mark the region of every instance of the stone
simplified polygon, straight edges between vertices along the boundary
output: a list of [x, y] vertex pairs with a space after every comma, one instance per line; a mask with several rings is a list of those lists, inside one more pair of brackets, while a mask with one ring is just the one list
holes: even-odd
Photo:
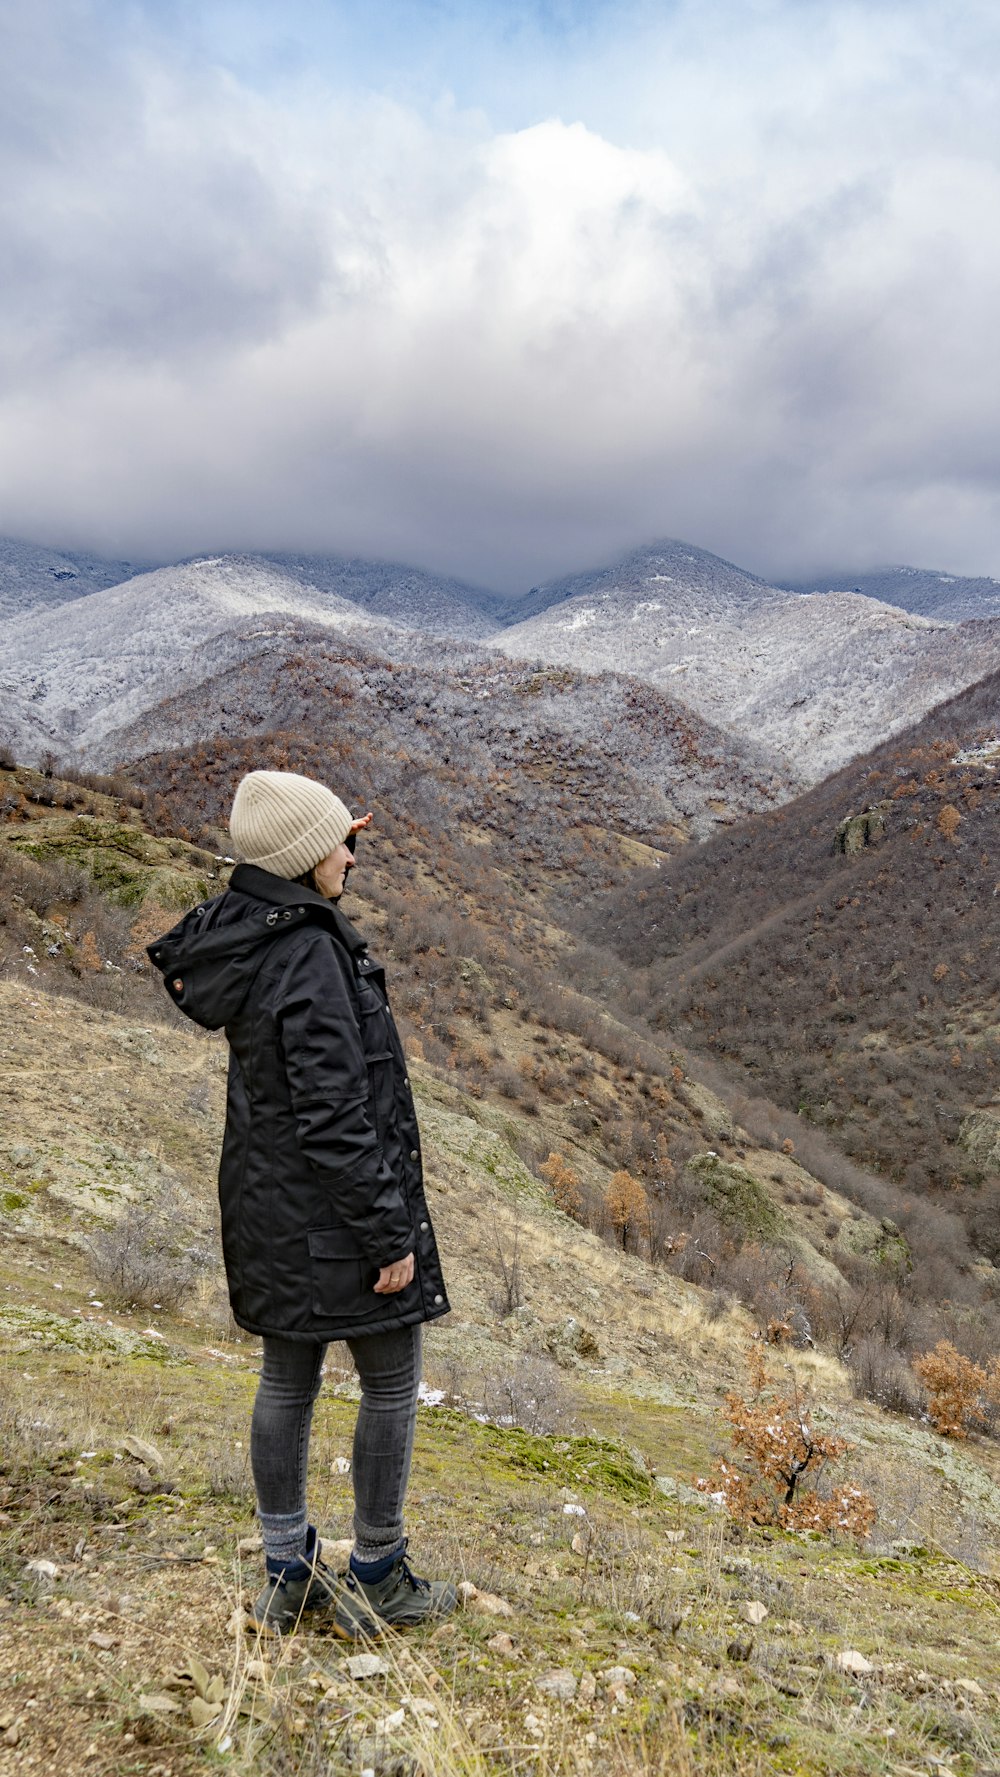
[[389, 1669], [386, 1661], [379, 1656], [371, 1653], [359, 1653], [348, 1658], [346, 1665], [351, 1678], [357, 1681], [362, 1681], [387, 1673]]
[[759, 1626], [767, 1617], [769, 1613], [768, 1608], [764, 1603], [758, 1600], [743, 1602], [741, 1609], [741, 1613], [746, 1621], [754, 1626]]
[[515, 1614], [510, 1604], [500, 1596], [481, 1591], [470, 1581], [461, 1581], [457, 1589], [460, 1602], [467, 1608], [481, 1614], [500, 1617], [511, 1617]]
[[600, 1674], [601, 1677], [609, 1687], [628, 1687], [636, 1684], [636, 1674], [632, 1669], [625, 1666], [614, 1666], [603, 1670]]
[[847, 1649], [837, 1654], [835, 1663], [843, 1671], [854, 1676], [866, 1676], [874, 1672], [874, 1665], [857, 1650]]
[[887, 829], [887, 816], [891, 811], [891, 803], [881, 802], [867, 808], [859, 814], [846, 816], [840, 823], [835, 831], [833, 849], [844, 855], [855, 855], [866, 847], [876, 845], [885, 837]]
[[161, 1714], [178, 1714], [182, 1712], [182, 1707], [177, 1698], [163, 1692], [140, 1694], [138, 1698], [139, 1707], [146, 1713]]
[[145, 1440], [133, 1434], [128, 1434], [123, 1440], [123, 1447], [132, 1457], [151, 1471], [161, 1470], [164, 1465], [163, 1458], [157, 1447]]
[[320, 1557], [329, 1566], [338, 1572], [346, 1571], [350, 1555], [353, 1548], [353, 1541], [350, 1537], [330, 1540], [320, 1539]]
[[536, 1687], [541, 1693], [555, 1698], [560, 1701], [567, 1702], [573, 1699], [577, 1690], [577, 1679], [575, 1674], [568, 1668], [550, 1670], [538, 1680]]
[[981, 1685], [975, 1680], [962, 1677], [954, 1681], [955, 1690], [961, 1693], [968, 1698], [978, 1700], [986, 1700], [986, 1693]]
[[586, 1672], [582, 1676], [579, 1682], [577, 1692], [578, 1700], [582, 1703], [592, 1703], [596, 1697], [597, 1683], [594, 1673]]
[[739, 1226], [748, 1237], [772, 1241], [783, 1231], [785, 1218], [761, 1182], [745, 1168], [724, 1160], [716, 1153], [709, 1151], [692, 1156], [686, 1164], [685, 1171], [689, 1182], [695, 1185], [705, 1207], [724, 1222]]
[[493, 1652], [504, 1655], [513, 1655], [515, 1651], [515, 1644], [511, 1636], [503, 1630], [490, 1637], [486, 1644]]
[[405, 1724], [405, 1709], [399, 1708], [376, 1721], [373, 1725], [375, 1735], [383, 1739], [398, 1731]]
[[27, 1571], [42, 1583], [51, 1584], [59, 1577], [59, 1567], [49, 1559], [37, 1558], [27, 1562]]

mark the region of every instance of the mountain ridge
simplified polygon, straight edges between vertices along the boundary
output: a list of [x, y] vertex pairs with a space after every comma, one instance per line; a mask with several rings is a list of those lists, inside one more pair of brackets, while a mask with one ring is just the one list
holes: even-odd
[[382, 658], [433, 666], [439, 659], [484, 662], [497, 655], [598, 676], [608, 672], [649, 684], [715, 727], [761, 746], [793, 780], [821, 777], [1000, 663], [1000, 617], [959, 623], [922, 615], [854, 593], [799, 593], [776, 587], [697, 547], [669, 540], [629, 553], [619, 563], [542, 587], [529, 596], [536, 614], [526, 617], [485, 589], [389, 564], [295, 554], [206, 556], [144, 572], [45, 607], [32, 607], [0, 625], [7, 738], [22, 754], [75, 750], [80, 757], [105, 760], [107, 739], [166, 697], [278, 642], [294, 627], [328, 631], [357, 640]]
[[788, 583], [788, 589], [806, 594], [851, 591], [920, 615], [955, 623], [1000, 616], [1000, 581], [992, 577], [952, 575], [938, 570], [920, 569], [904, 565], [890, 565], [853, 574], [846, 571]]

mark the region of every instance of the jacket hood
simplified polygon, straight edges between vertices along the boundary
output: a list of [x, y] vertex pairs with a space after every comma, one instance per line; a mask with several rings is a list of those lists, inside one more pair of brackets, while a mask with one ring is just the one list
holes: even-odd
[[151, 962], [162, 975], [165, 988], [178, 1009], [204, 1028], [218, 1029], [229, 1023], [238, 1013], [275, 942], [304, 924], [322, 924], [350, 953], [364, 952], [366, 943], [333, 904], [314, 892], [251, 865], [238, 865], [224, 894], [194, 908], [174, 927], [146, 949]]

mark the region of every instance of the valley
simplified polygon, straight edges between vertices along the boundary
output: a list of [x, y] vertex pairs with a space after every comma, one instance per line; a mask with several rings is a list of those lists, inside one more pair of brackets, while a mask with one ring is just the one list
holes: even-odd
[[[995, 1326], [1000, 1277], [1000, 996], [995, 947], [1000, 691], [992, 616], [929, 619], [859, 593], [785, 593], [684, 544], [530, 593], [522, 619], [482, 589], [336, 558], [228, 556], [98, 580], [59, 603], [39, 595], [72, 558], [18, 565], [3, 637], [8, 738], [0, 758], [0, 1206], [4, 1281], [0, 1472], [0, 1770], [64, 1768], [148, 1777], [341, 1771], [677, 1773], [988, 1772], [1000, 1757], [1000, 1675], [992, 1626], [1000, 1591], [1000, 1403]], [[225, 1042], [182, 1021], [150, 972], [144, 945], [229, 879], [227, 811], [242, 772], [258, 765], [309, 773], [376, 815], [344, 905], [385, 963], [411, 1066], [454, 1314], [431, 1332], [413, 1495], [420, 1558], [469, 1582], [457, 1621], [383, 1651], [368, 1680], [352, 1677], [345, 1650], [305, 1635], [270, 1650], [249, 1636], [237, 1604], [257, 1572], [245, 1430], [256, 1356], [230, 1319], [217, 1248], [214, 1172], [223, 1109]], [[731, 1401], [761, 1413], [791, 1388], [799, 1412], [853, 1446], [820, 1480], [854, 1485], [876, 1513], [867, 1540], [723, 1511], [718, 1464], [733, 1457]], [[332, 1559], [345, 1533], [352, 1376], [332, 1351], [319, 1422], [316, 1497]], [[943, 1436], [920, 1365], [943, 1341], [978, 1377], [959, 1436]], [[588, 658], [561, 659], [554, 625], [596, 636]], [[677, 664], [689, 644], [697, 698], [649, 659]], [[686, 560], [659, 612], [643, 594]]]

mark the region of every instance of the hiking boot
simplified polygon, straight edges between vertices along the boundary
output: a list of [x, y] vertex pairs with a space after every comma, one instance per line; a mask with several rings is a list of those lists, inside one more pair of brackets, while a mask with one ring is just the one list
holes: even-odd
[[380, 1635], [386, 1627], [407, 1628], [448, 1615], [457, 1605], [456, 1589], [451, 1582], [426, 1580], [414, 1574], [406, 1557], [405, 1542], [386, 1574], [377, 1580], [363, 1580], [351, 1565], [344, 1577], [334, 1613], [338, 1631], [355, 1637]]
[[328, 1628], [339, 1634], [344, 1634], [337, 1621], [335, 1608], [339, 1586], [337, 1576], [320, 1560], [315, 1532], [311, 1526], [307, 1544], [307, 1558], [289, 1562], [280, 1567], [269, 1564], [265, 1584], [248, 1611], [249, 1618], [263, 1633], [279, 1635], [291, 1633], [298, 1625]]

